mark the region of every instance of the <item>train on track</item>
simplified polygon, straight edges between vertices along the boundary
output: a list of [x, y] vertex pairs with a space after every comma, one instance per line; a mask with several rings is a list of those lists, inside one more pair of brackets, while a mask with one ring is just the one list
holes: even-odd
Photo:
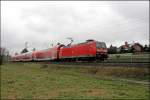
[[62, 44], [59, 43], [59, 44], [51, 48], [50, 48], [43, 50], [36, 51], [24, 53], [16, 55], [11, 57], [11, 61], [80, 61], [89, 60], [87, 61], [96, 60], [103, 60], [107, 59], [108, 55], [107, 48], [105, 42], [100, 42], [93, 40], [88, 40], [85, 42], [81, 43], [72, 45], [68, 45], [66, 46]]

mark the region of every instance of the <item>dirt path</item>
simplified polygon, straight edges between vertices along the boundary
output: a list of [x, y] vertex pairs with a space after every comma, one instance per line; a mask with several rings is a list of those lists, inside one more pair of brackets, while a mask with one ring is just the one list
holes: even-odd
[[127, 82], [140, 84], [146, 85], [150, 85], [150, 82], [142, 81], [133, 80], [127, 79], [119, 79], [121, 78], [117, 79], [121, 81], [126, 81]]
[[118, 81], [122, 81], [132, 83], [144, 85], [146, 85], [150, 86], [150, 80], [149, 82], [147, 81], [141, 81], [128, 79], [120, 78], [105, 78], [107, 77], [104, 78], [90, 74], [84, 74], [84, 75], [92, 77], [99, 79], [108, 80]]

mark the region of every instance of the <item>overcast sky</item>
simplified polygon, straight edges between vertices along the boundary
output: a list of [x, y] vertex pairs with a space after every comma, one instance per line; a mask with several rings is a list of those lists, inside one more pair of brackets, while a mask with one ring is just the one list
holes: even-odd
[[2, 47], [9, 49], [11, 54], [15, 52], [20, 52], [24, 47], [25, 42], [27, 41], [29, 49], [36, 48], [37, 50], [42, 49], [48, 48], [52, 42], [55, 46], [58, 42], [66, 44], [70, 42], [65, 38], [70, 37], [74, 38], [74, 43], [78, 43], [83, 42], [88, 39], [94, 39], [98, 41], [105, 41], [108, 47], [112, 44], [116, 46], [122, 45], [127, 40], [130, 44], [134, 41], [144, 44], [149, 44], [149, 1], [1, 1], [1, 43]]

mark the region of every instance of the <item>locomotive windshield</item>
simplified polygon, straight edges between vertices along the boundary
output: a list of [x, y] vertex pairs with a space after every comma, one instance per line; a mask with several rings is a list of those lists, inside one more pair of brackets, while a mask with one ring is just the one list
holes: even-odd
[[106, 44], [103, 42], [96, 42], [96, 47], [99, 48], [106, 48]]

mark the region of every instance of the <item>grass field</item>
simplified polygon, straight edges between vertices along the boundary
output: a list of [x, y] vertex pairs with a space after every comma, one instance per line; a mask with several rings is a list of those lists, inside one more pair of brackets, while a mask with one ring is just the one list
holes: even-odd
[[[76, 68], [73, 66], [69, 65], [62, 66], [64, 65], [50, 65], [52, 64], [46, 65], [40, 64], [26, 63], [22, 63], [14, 64], [16, 63], [10, 64], [5, 64], [1, 66], [1, 99], [146, 99], [148, 100], [150, 95], [149, 94], [149, 86], [147, 85], [131, 82], [119, 80], [122, 79], [127, 78], [135, 80], [146, 81], [147, 81], [149, 76], [148, 69], [144, 69], [128, 68], [127, 69], [117, 68], [108, 67], [106, 68], [100, 67], [102, 68], [92, 68], [80, 67]], [[147, 78], [142, 78], [145, 77]]]
[[124, 53], [120, 54], [109, 54], [108, 57], [109, 55], [108, 60], [104, 61], [105, 62], [149, 62], [150, 57], [150, 53], [141, 53], [137, 54], [127, 53]]

